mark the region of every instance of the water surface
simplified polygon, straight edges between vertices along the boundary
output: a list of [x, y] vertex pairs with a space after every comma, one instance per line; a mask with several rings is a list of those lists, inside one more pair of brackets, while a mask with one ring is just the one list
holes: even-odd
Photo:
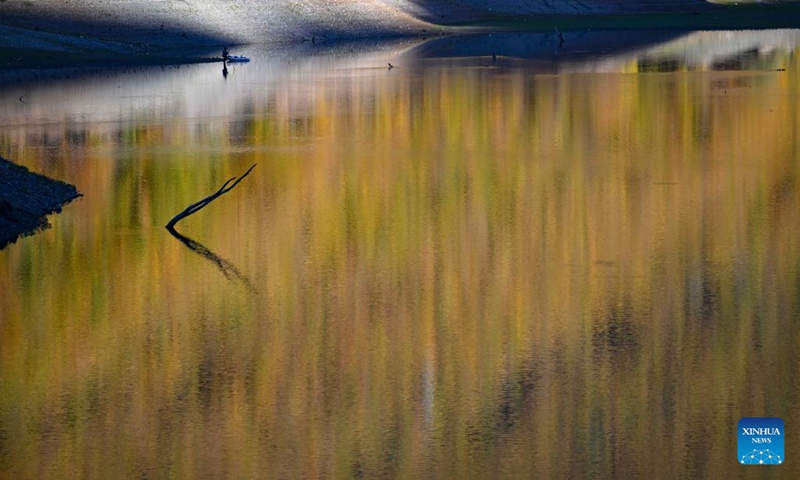
[[[51, 221], [54, 227], [0, 251], [0, 473], [7, 478], [476, 478], [790, 477], [800, 452], [800, 194], [800, 61], [796, 31], [671, 33], [631, 43], [606, 41], [589, 50], [548, 37], [439, 40], [431, 43], [309, 48], [300, 53], [244, 49], [254, 60], [222, 75], [220, 66], [65, 72], [0, 85], [0, 154], [32, 169], [77, 185], [84, 196]], [[786, 422], [787, 465], [765, 470], [736, 463], [736, 423], [742, 416], [778, 416]], [[257, 168], [235, 189], [177, 227], [222, 262], [216, 262], [169, 235], [163, 226], [175, 214], [255, 164]], [[526, 41], [540, 49], [512, 52], [503, 49]]]

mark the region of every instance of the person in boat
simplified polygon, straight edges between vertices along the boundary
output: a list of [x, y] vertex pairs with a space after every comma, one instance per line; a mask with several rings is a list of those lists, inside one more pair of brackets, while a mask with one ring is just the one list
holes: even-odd
[[223, 47], [223, 52], [222, 54], [223, 62], [227, 62], [229, 57], [229, 50], [227, 47]]

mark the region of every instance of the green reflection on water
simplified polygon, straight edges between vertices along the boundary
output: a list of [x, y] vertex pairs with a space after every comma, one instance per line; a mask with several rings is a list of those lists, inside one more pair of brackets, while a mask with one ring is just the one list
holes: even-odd
[[[798, 164], [800, 62], [793, 53], [782, 60], [786, 72], [534, 75], [525, 68], [452, 68], [432, 62], [425, 68], [306, 74], [261, 86], [224, 116], [172, 117], [161, 112], [125, 121], [8, 127], [0, 136], [5, 155], [33, 169], [76, 183], [85, 196], [54, 220], [54, 228], [0, 252], [0, 471], [13, 478], [130, 477], [284, 478], [351, 477], [460, 478], [530, 474], [549, 477], [735, 477], [754, 472], [736, 465], [735, 424], [743, 416], [779, 416], [787, 423], [787, 461], [797, 452], [800, 292]], [[237, 189], [181, 224], [181, 231], [236, 267], [255, 290], [230, 281], [161, 228], [171, 216], [255, 163], [260, 165]]]

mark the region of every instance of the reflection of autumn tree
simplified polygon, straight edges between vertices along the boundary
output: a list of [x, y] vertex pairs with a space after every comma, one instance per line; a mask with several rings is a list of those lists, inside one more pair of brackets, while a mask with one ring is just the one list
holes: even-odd
[[[437, 476], [455, 478], [536, 470], [542, 477], [734, 475], [732, 428], [740, 416], [765, 412], [797, 422], [789, 387], [797, 376], [798, 251], [797, 153], [793, 139], [800, 138], [796, 81], [800, 66], [792, 56], [786, 72], [533, 76], [523, 71], [425, 69], [421, 72], [274, 85], [249, 104], [246, 121], [191, 124], [153, 121], [111, 132], [91, 123], [85, 134], [58, 137], [73, 163], [50, 163], [44, 133], [0, 137], [0, 145], [25, 145], [9, 156], [45, 173], [52, 167], [88, 193], [72, 220], [3, 254], [0, 265], [15, 282], [0, 292], [2, 319], [0, 421], [8, 446], [0, 466], [18, 476], [106, 475], [181, 476], [248, 477]], [[160, 232], [160, 227], [184, 198], [199, 198], [255, 161], [265, 166], [239, 188], [256, 208], [240, 208], [231, 200], [205, 212], [207, 222], [186, 222], [186, 235], [220, 247], [263, 296], [243, 295]]]

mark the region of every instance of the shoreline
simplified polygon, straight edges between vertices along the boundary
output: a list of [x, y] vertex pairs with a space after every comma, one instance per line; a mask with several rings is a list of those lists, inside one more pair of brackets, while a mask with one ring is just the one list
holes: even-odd
[[554, 26], [564, 31], [587, 30], [647, 30], [651, 29], [668, 30], [742, 30], [765, 29], [800, 28], [800, 3], [716, 5], [711, 9], [701, 12], [621, 13], [602, 15], [541, 15], [537, 16], [499, 15], [491, 20], [472, 22], [465, 26], [474, 28], [481, 27], [492, 30], [511, 31], [552, 31]]
[[64, 205], [81, 196], [75, 186], [30, 171], [26, 168], [0, 157], [0, 250], [4, 249], [8, 244], [16, 242], [18, 238], [30, 235], [49, 227], [47, 216], [53, 213], [59, 213]]
[[548, 13], [535, 15], [494, 13], [473, 16], [458, 23], [425, 23], [418, 17], [401, 28], [394, 26], [369, 29], [355, 26], [350, 30], [324, 32], [316, 36], [310, 27], [294, 37], [267, 35], [260, 41], [243, 41], [235, 35], [229, 37], [202, 32], [187, 33], [178, 28], [166, 29], [162, 24], [158, 35], [143, 37], [146, 41], [135, 41], [132, 35], [144, 27], [134, 26], [129, 34], [117, 34], [124, 26], [90, 25], [84, 35], [75, 32], [86, 25], [67, 20], [55, 31], [54, 23], [49, 23], [51, 30], [40, 29], [37, 21], [13, 16], [0, 20], [0, 72], [24, 69], [114, 66], [170, 65], [221, 62], [221, 47], [253, 44], [274, 45], [279, 49], [287, 45], [318, 44], [359, 39], [428, 38], [475, 33], [506, 32], [551, 32], [555, 29], [562, 31], [660, 29], [694, 30], [800, 28], [800, 3], [794, 3], [732, 5], [707, 4], [700, 10], [680, 10], [679, 6], [670, 12], [650, 12], [583, 14]]

